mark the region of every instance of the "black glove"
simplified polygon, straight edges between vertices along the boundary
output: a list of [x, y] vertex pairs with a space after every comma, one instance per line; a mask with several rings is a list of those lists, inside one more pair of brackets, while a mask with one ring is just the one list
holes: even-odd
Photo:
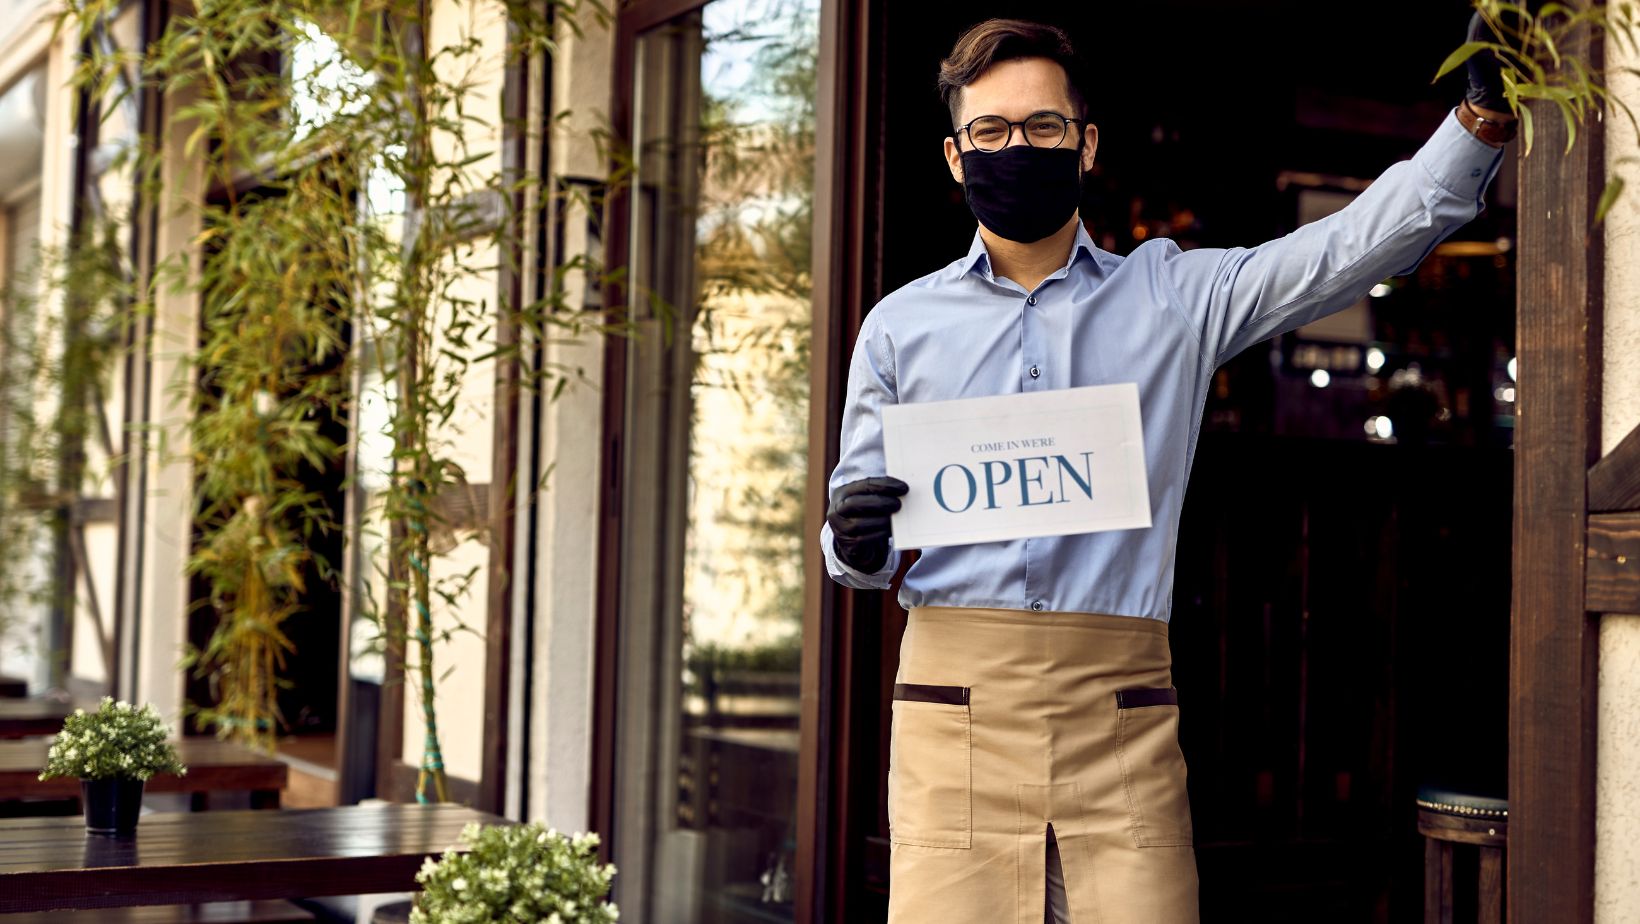
[[873, 574], [883, 567], [889, 555], [890, 515], [901, 508], [899, 497], [908, 491], [907, 483], [893, 477], [882, 476], [862, 479], [844, 485], [835, 492], [826, 518], [834, 533], [834, 550], [838, 558], [850, 567], [868, 574]]
[[[1495, 111], [1507, 113], [1511, 111], [1504, 89], [1502, 74], [1503, 63], [1494, 49], [1483, 49], [1467, 58], [1466, 63], [1469, 85], [1466, 97], [1472, 105]], [[1502, 40], [1487, 24], [1478, 9], [1471, 18], [1466, 42], [1486, 42], [1502, 44]]]

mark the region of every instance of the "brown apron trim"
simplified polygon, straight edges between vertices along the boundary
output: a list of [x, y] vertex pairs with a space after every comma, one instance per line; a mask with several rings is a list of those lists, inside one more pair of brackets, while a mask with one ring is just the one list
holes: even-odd
[[1134, 708], [1159, 705], [1177, 705], [1177, 695], [1176, 688], [1169, 687], [1165, 688], [1139, 688], [1116, 691], [1116, 696], [1118, 709]]
[[952, 705], [968, 705], [970, 688], [961, 686], [955, 686], [903, 683], [896, 683], [894, 687], [893, 699], [937, 703]]

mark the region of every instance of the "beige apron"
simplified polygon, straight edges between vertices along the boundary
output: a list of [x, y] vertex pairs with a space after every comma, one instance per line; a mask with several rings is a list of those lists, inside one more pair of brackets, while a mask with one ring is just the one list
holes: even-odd
[[950, 607], [913, 607], [904, 635], [894, 697], [888, 795], [891, 853], [889, 924], [1043, 924], [1047, 833], [1052, 826], [1063, 868], [1068, 911], [1074, 924], [1175, 924], [1198, 921], [1197, 881], [1183, 759], [1177, 742], [1178, 706], [1171, 679], [1167, 624], [1157, 620], [1100, 614]]

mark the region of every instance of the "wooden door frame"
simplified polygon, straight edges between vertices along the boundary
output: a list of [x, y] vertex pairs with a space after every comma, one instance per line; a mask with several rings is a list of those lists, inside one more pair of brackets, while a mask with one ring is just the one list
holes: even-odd
[[[866, 67], [870, 0], [821, 0], [815, 179], [809, 470], [805, 489], [804, 535], [817, 535], [825, 513], [827, 476], [838, 452], [837, 435], [846, 386], [837, 358], [847, 356], [866, 308], [875, 300], [880, 262], [869, 258], [866, 230], [876, 226], [875, 172], [882, 162], [868, 142], [867, 87], [874, 82]], [[801, 924], [839, 919], [844, 891], [841, 789], [835, 772], [846, 764], [848, 704], [836, 701], [834, 682], [848, 676], [845, 663], [853, 597], [826, 580], [817, 545], [805, 545], [805, 581], [800, 699], [800, 735], [797, 816], [796, 920]], [[604, 860], [613, 858], [616, 827], [617, 700], [620, 694], [621, 541], [627, 354], [626, 338], [606, 338], [598, 525], [598, 567], [589, 820], [592, 828], [605, 836], [599, 850]], [[611, 121], [618, 144], [630, 149], [637, 39], [644, 32], [707, 4], [708, 0], [634, 0], [617, 14]], [[631, 197], [623, 184], [612, 187], [606, 205], [605, 266], [628, 265]], [[613, 321], [627, 294], [622, 279], [605, 284]], [[612, 161], [612, 174], [624, 168]]]
[[[1555, 107], [1534, 104], [1537, 156], [1520, 159], [1515, 502], [1510, 671], [1508, 918], [1511, 922], [1594, 921], [1597, 720], [1598, 613], [1640, 613], [1640, 427], [1630, 433], [1607, 456], [1601, 457], [1601, 377], [1603, 354], [1605, 229], [1592, 221], [1606, 177], [1603, 125], [1589, 125], [1570, 154], [1561, 157], [1567, 136]], [[1603, 63], [1603, 46], [1583, 36], [1575, 50], [1597, 67]]]
[[[821, 9], [819, 81], [817, 107], [813, 268], [814, 285], [810, 352], [809, 465], [805, 495], [805, 537], [818, 537], [829, 503], [829, 476], [839, 456], [841, 420], [846, 397], [848, 360], [865, 315], [882, 295], [881, 223], [883, 154], [881, 124], [882, 69], [874, 66], [882, 31], [872, 28], [882, 5], [871, 0], [822, 0]], [[798, 786], [799, 874], [796, 878], [799, 924], [847, 920], [854, 907], [864, 837], [853, 805], [856, 747], [872, 752], [877, 740], [863, 741], [856, 731], [861, 708], [878, 710], [874, 678], [860, 678], [854, 659], [881, 625], [876, 606], [890, 593], [848, 592], [829, 579], [817, 540], [804, 543], [805, 599], [800, 700], [800, 764]]]

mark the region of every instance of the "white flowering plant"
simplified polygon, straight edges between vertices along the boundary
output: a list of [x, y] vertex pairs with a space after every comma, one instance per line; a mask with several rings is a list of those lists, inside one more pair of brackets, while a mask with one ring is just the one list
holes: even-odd
[[48, 750], [47, 762], [39, 776], [40, 781], [62, 776], [90, 780], [132, 779], [145, 781], [157, 773], [185, 774], [186, 770], [169, 738], [169, 730], [151, 703], [138, 708], [129, 703], [105, 696], [95, 711], [76, 710], [65, 718], [63, 728]]
[[411, 912], [410, 924], [511, 924], [516, 921], [544, 924], [606, 924], [619, 920], [618, 908], [606, 900], [615, 871], [613, 864], [600, 864], [597, 859], [598, 835], [591, 833], [564, 835], [539, 823], [512, 825], [466, 825], [460, 838], [470, 849], [446, 851], [438, 861], [428, 858], [416, 878], [422, 889]]

